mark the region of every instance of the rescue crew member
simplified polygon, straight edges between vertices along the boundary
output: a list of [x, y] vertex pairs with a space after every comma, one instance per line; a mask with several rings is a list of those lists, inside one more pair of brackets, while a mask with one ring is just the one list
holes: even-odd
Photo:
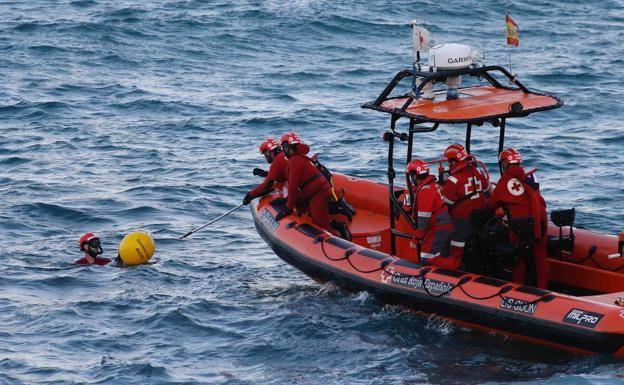
[[406, 172], [413, 184], [414, 210], [414, 219], [417, 225], [413, 238], [413, 242], [419, 245], [420, 263], [428, 263], [454, 269], [459, 267], [458, 261], [449, 257], [449, 243], [452, 231], [452, 226], [447, 207], [443, 200], [440, 189], [435, 176], [431, 175], [428, 165], [423, 160], [413, 160], [407, 165]]
[[111, 259], [97, 256], [103, 253], [99, 237], [94, 234], [90, 232], [81, 236], [78, 241], [78, 245], [80, 250], [85, 252], [85, 256], [79, 259], [74, 262], [75, 265], [105, 265], [111, 262]]
[[482, 209], [486, 207], [486, 193], [489, 193], [489, 182], [477, 167], [476, 159], [466, 151], [461, 144], [454, 144], [447, 147], [443, 156], [449, 161], [449, 176], [445, 181], [442, 188], [443, 199], [448, 206], [453, 225], [453, 232], [450, 244], [450, 257], [457, 260], [460, 265], [463, 257], [466, 243], [475, 233], [475, 229], [471, 219], [471, 215], [475, 209]]
[[[549, 266], [547, 258], [546, 247], [547, 218], [545, 201], [541, 195], [534, 174], [535, 169], [527, 175], [521, 165], [522, 156], [516, 149], [510, 148], [499, 153], [499, 160], [503, 173], [490, 198], [488, 205], [492, 210], [502, 208], [509, 219], [530, 218], [534, 219], [533, 232], [533, 238], [535, 242], [532, 248], [535, 264], [536, 286], [540, 288], [546, 288], [548, 282]], [[513, 274], [513, 280], [517, 283], [525, 283], [526, 275], [526, 261], [523, 257], [514, 269]]]
[[286, 182], [288, 169], [288, 161], [283, 152], [280, 144], [281, 143], [274, 139], [270, 138], [262, 142], [259, 148], [260, 153], [263, 154], [269, 166], [270, 164], [268, 173], [263, 170], [258, 168], [254, 169], [254, 175], [260, 175], [265, 176], [264, 181], [246, 194], [243, 200], [243, 204], [248, 205], [251, 201], [251, 200], [259, 196], [268, 189], [272, 187], [276, 184], [280, 184]]
[[324, 229], [335, 234], [331, 227], [330, 220], [328, 203], [330, 196], [330, 191], [331, 187], [328, 181], [307, 156], [310, 150], [309, 146], [303, 142], [296, 133], [292, 132], [283, 135], [280, 140], [285, 155], [288, 159], [288, 186], [287, 209], [277, 214], [277, 221], [296, 210], [299, 214], [307, 211], [315, 224]]

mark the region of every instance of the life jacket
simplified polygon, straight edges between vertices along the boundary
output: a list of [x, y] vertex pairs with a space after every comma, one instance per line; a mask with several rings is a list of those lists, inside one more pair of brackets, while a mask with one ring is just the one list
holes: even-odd
[[313, 156], [309, 158], [311, 161], [316, 167], [321, 174], [325, 177], [332, 187], [333, 187], [333, 177], [331, 173], [326, 166], [323, 165], [318, 159], [318, 154], [314, 154]]
[[317, 168], [322, 175], [326, 178], [329, 183], [331, 187], [331, 192], [329, 206], [330, 214], [339, 215], [345, 215], [349, 221], [352, 221], [352, 216], [356, 214], [355, 208], [348, 202], [344, 196], [340, 196], [336, 193], [333, 182], [333, 176], [327, 167], [320, 162], [317, 153], [310, 158], [312, 162]]
[[[440, 187], [436, 182], [435, 176], [430, 175], [421, 182], [415, 189], [414, 193], [415, 201], [412, 205], [414, 218], [417, 224], [417, 230], [425, 230], [429, 233], [433, 233], [441, 228], [445, 228], [449, 226], [451, 222], [446, 203], [443, 200]], [[409, 194], [406, 194], [407, 199], [409, 199]]]
[[545, 210], [545, 203], [539, 192], [534, 189], [526, 179], [526, 175], [522, 167], [518, 165], [511, 165], [502, 175], [488, 203], [489, 208], [495, 209], [502, 206], [508, 213], [511, 218], [519, 218], [530, 217], [534, 219], [534, 223], [533, 234], [535, 239], [541, 239], [543, 233], [542, 228], [545, 222], [544, 214]]
[[307, 207], [310, 199], [313, 195], [322, 190], [330, 189], [332, 187], [327, 180], [312, 162], [312, 161], [307, 155], [310, 149], [308, 145], [302, 143], [297, 145], [296, 152], [289, 158], [288, 173], [288, 201], [287, 205], [290, 210], [296, 207]]
[[489, 182], [477, 167], [473, 157], [469, 157], [467, 160], [457, 163], [451, 171], [442, 188], [442, 193], [444, 200], [449, 206], [449, 211], [452, 218], [457, 219], [464, 219], [469, 218], [474, 210], [484, 208], [486, 204], [485, 194], [488, 190], [488, 186]]

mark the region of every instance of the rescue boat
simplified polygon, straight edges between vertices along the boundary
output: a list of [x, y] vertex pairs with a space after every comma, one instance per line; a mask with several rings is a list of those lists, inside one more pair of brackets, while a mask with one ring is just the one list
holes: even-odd
[[[564, 102], [558, 97], [529, 89], [503, 67], [484, 65], [471, 59], [463, 45], [433, 47], [429, 54], [429, 66], [423, 68], [420, 64], [397, 74], [374, 101], [364, 103], [361, 107], [390, 114], [390, 128], [382, 136], [388, 148], [388, 183], [335, 174], [333, 184], [357, 211], [348, 225], [353, 238], [349, 241], [334, 236], [316, 226], [309, 217], [292, 215], [276, 220], [276, 215], [284, 209], [282, 192], [275, 191], [252, 204], [251, 209], [257, 231], [279, 257], [318, 282], [333, 282], [350, 291], [368, 291], [382, 302], [408, 306], [419, 311], [446, 317], [459, 324], [494, 332], [577, 353], [624, 355], [624, 259], [622, 253], [624, 238], [574, 227], [574, 209], [552, 212], [548, 230], [548, 257], [550, 272], [548, 290], [510, 282], [509, 270], [500, 261], [514, 257], [519, 251], [508, 245], [493, 244], [488, 237], [493, 231], [488, 220], [481, 222], [480, 242], [488, 247], [467, 249], [462, 271], [411, 262], [407, 257], [415, 251], [409, 243], [413, 229], [398, 197], [404, 187], [395, 185], [394, 146], [406, 143], [408, 163], [416, 146], [415, 135], [434, 131], [442, 124], [465, 125], [465, 148], [470, 152], [471, 132], [476, 127], [491, 125], [499, 129], [498, 151], [503, 150], [507, 120], [520, 118], [561, 107]], [[394, 94], [408, 81], [407, 93]], [[462, 78], [470, 79], [470, 84], [462, 86]]]

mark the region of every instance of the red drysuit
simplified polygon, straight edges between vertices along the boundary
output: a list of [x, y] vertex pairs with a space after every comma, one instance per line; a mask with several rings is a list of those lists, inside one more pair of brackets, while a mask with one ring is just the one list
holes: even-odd
[[452, 218], [470, 218], [470, 216], [475, 209], [480, 209], [486, 206], [485, 192], [488, 188], [488, 181], [478, 168], [475, 166], [474, 161], [469, 160], [458, 162], [451, 170], [450, 174], [442, 188], [442, 193], [444, 200], [449, 206], [449, 212]]
[[[107, 264], [111, 262], [111, 260], [107, 258], [100, 257], [96, 257], [93, 263], [93, 265], [98, 265], [102, 266]], [[87, 265], [91, 264], [87, 261], [86, 257], [84, 257], [76, 261], [72, 264], [79, 265]]]
[[[500, 207], [507, 209], [510, 217], [514, 219], [530, 217], [534, 219], [533, 236], [536, 242], [533, 248], [533, 253], [535, 260], [537, 280], [537, 288], [547, 288], [549, 268], [546, 250], [546, 204], [535, 184], [530, 182], [534, 181], [533, 177], [528, 178], [521, 166], [512, 164], [502, 175], [488, 203], [489, 207], [493, 209]], [[513, 272], [513, 278], [515, 283], [525, 283], [526, 261], [521, 259]]]
[[444, 202], [438, 185], [434, 176], [428, 175], [416, 188], [414, 194], [416, 207], [414, 211], [414, 218], [417, 223], [417, 227], [414, 237], [415, 242], [420, 241], [420, 256], [421, 262], [426, 262], [440, 266], [451, 268], [459, 268], [459, 262], [449, 257], [448, 249], [450, 238], [452, 231], [452, 226], [447, 206]]
[[330, 195], [330, 184], [306, 155], [310, 149], [308, 145], [302, 143], [297, 145], [295, 154], [290, 157], [288, 163], [288, 196], [287, 207], [291, 210], [295, 209], [302, 210], [307, 209], [314, 223], [328, 231], [332, 232], [330, 221], [328, 202]]
[[450, 175], [445, 182], [442, 188], [442, 193], [444, 200], [449, 205], [449, 212], [453, 222], [454, 227], [453, 234], [451, 238], [450, 248], [451, 256], [459, 261], [463, 258], [465, 245], [475, 232], [471, 219], [471, 215], [474, 210], [486, 207], [486, 203], [485, 193], [489, 187], [489, 183], [485, 177], [476, 166], [473, 156], [467, 159], [457, 162], [451, 170]]
[[263, 182], [249, 192], [249, 195], [253, 198], [257, 197], [259, 194], [276, 183], [282, 183], [286, 182], [287, 178], [288, 168], [288, 160], [285, 156], [283, 152], [279, 152], [270, 165], [268, 173]]

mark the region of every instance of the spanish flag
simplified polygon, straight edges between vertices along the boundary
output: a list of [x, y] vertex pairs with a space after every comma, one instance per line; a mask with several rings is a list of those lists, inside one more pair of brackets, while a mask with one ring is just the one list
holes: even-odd
[[518, 46], [519, 44], [519, 38], [518, 27], [517, 23], [509, 16], [507, 15], [505, 16], [506, 22], [506, 31], [507, 45], [511, 45]]

